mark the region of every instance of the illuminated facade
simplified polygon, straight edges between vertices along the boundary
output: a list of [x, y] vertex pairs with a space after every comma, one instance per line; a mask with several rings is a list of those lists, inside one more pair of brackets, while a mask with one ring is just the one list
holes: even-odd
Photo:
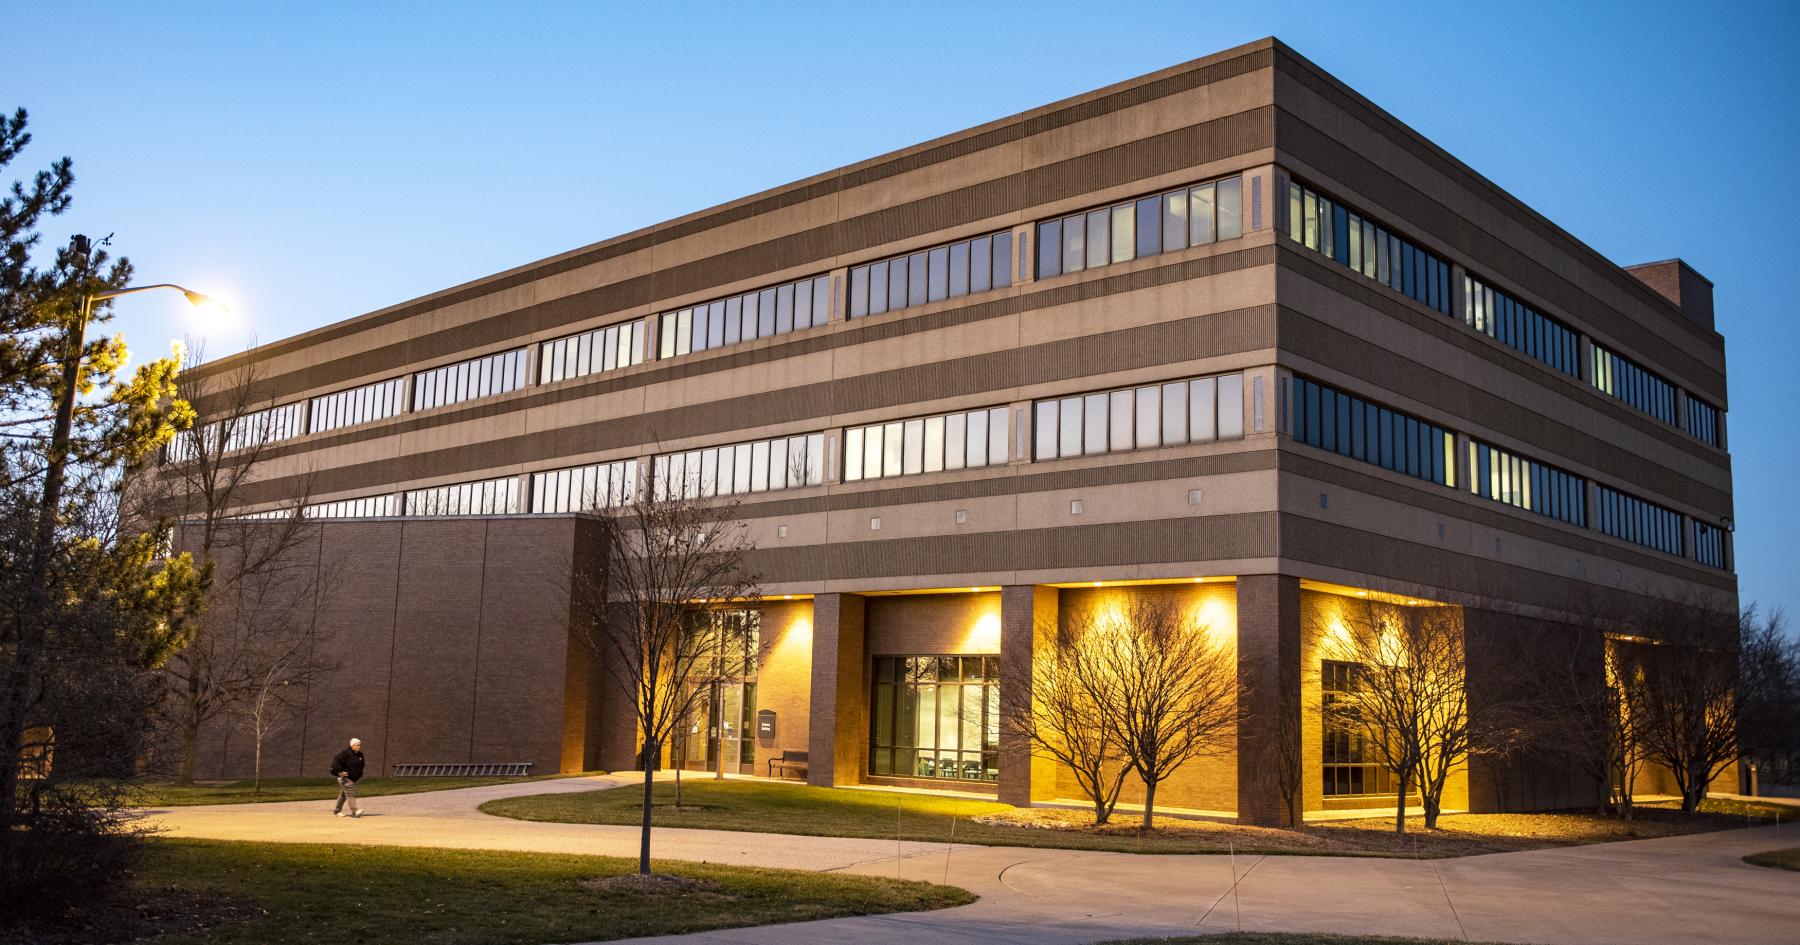
[[[1679, 260], [1620, 269], [1274, 39], [1260, 41], [293, 337], [205, 367], [215, 373], [254, 361], [279, 419], [246, 514], [280, 509], [306, 483], [325, 559], [349, 564], [320, 607], [360, 660], [356, 680], [326, 684], [277, 757], [310, 772], [350, 730], [365, 737], [373, 764], [532, 760], [538, 769], [631, 766], [636, 746], [602, 674], [567, 640], [568, 602], [544, 589], [584, 553], [585, 511], [674, 490], [739, 499], [765, 583], [755, 678], [717, 698], [716, 723], [679, 757], [762, 773], [783, 751], [806, 750], [812, 783], [952, 784], [1019, 802], [1070, 795], [1072, 781], [1002, 736], [997, 705], [1013, 680], [1002, 657], [1034, 647], [1034, 629], [1117, 595], [1169, 595], [1196, 609], [1234, 648], [1252, 718], [1302, 713], [1305, 725], [1244, 725], [1234, 754], [1198, 761], [1162, 788], [1158, 802], [1272, 823], [1284, 815], [1265, 756], [1299, 743], [1308, 811], [1386, 805], [1384, 773], [1315, 713], [1346, 681], [1324, 638], [1332, 608], [1363, 589], [1463, 607], [1470, 638], [1554, 628], [1556, 610], [1579, 598], [1702, 589], [1733, 597], [1723, 338], [1713, 329], [1710, 284]], [[1563, 772], [1480, 765], [1459, 776], [1450, 807], [1554, 807], [1592, 796]], [[228, 744], [213, 763], [240, 766]]]

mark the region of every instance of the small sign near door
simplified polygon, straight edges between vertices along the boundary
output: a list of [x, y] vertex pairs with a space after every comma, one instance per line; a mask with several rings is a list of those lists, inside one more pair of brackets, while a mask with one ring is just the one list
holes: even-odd
[[758, 710], [757, 717], [757, 738], [762, 739], [773, 739], [776, 735], [776, 711], [768, 709]]

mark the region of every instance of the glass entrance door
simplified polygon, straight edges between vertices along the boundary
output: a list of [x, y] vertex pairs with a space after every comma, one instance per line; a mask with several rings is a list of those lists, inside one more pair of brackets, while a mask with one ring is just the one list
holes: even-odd
[[746, 773], [754, 771], [755, 735], [755, 683], [742, 681], [706, 683], [708, 694], [697, 700], [696, 708], [688, 723], [683, 763], [688, 770], [717, 770], [721, 754], [725, 760], [725, 770], [730, 773]]

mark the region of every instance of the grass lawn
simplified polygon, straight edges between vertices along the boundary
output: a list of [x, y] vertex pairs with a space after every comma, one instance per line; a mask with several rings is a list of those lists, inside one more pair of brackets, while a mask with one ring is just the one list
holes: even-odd
[[1800, 871], [1800, 848], [1788, 848], [1749, 855], [1743, 858], [1745, 862], [1753, 865], [1795, 871]]
[[1103, 941], [1099, 945], [1470, 945], [1466, 941], [1443, 938], [1365, 938], [1361, 936], [1334, 936], [1320, 932], [1227, 932], [1221, 936], [1193, 936], [1189, 938], [1133, 938], [1129, 940]]
[[[253, 782], [249, 780], [219, 781], [199, 781], [189, 786], [179, 786], [168, 780], [144, 780], [133, 782], [134, 802], [137, 806], [155, 807], [334, 799], [337, 792], [336, 780], [328, 777], [264, 778], [260, 795], [253, 794]], [[357, 784], [358, 798], [405, 794], [577, 776], [555, 774], [525, 777], [426, 777], [386, 778], [366, 777]]]
[[[1441, 857], [1664, 836], [1744, 826], [1748, 809], [1740, 803], [1688, 817], [1666, 808], [1640, 806], [1634, 820], [1624, 821], [1581, 813], [1444, 815], [1437, 831], [1423, 831], [1422, 818], [1410, 818], [1408, 835], [1396, 836], [1390, 818], [1322, 823], [1295, 829], [1268, 828], [1163, 817], [1154, 831], [1140, 834], [1138, 816], [1119, 812], [1107, 828], [1094, 829], [1087, 813], [1049, 809], [1021, 810], [981, 797], [959, 798], [880, 791], [817, 788], [791, 783], [696, 779], [686, 783], [683, 810], [673, 809], [673, 784], [657, 783], [655, 825], [660, 826], [827, 836], [891, 838], [930, 842], [947, 842], [955, 819], [955, 841], [975, 844], [1160, 853], [1280, 853]], [[641, 787], [634, 785], [609, 790], [500, 799], [480, 805], [485, 813], [536, 821], [631, 825], [640, 817]]]
[[[846, 916], [942, 908], [971, 902], [976, 897], [958, 888], [864, 876], [667, 862], [655, 868], [684, 882], [643, 884], [635, 881], [635, 860], [607, 857], [369, 846], [152, 840], [136, 879], [137, 901], [108, 908], [136, 925], [131, 934], [106, 933], [107, 914], [88, 915], [89, 937], [68, 937], [56, 929], [0, 930], [0, 942], [116, 941], [159, 930], [158, 945], [289, 945], [293, 943], [432, 943], [436, 945], [526, 945], [665, 934]], [[151, 930], [142, 927], [144, 908], [161, 909], [170, 901], [189, 904]]]

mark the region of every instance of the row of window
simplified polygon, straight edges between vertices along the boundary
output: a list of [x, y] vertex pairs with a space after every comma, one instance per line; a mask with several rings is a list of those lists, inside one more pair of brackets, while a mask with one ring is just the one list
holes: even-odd
[[824, 433], [816, 433], [748, 442], [656, 456], [652, 465], [653, 495], [660, 501], [679, 496], [703, 498], [754, 493], [823, 484], [825, 476]]
[[1455, 488], [1454, 435], [1440, 426], [1296, 375], [1293, 379], [1293, 438], [1301, 442], [1413, 477]]
[[527, 382], [526, 373], [527, 349], [518, 348], [415, 373], [412, 382], [412, 411], [420, 411], [504, 393], [525, 387]]
[[511, 514], [519, 511], [518, 493], [519, 482], [516, 476], [493, 479], [407, 491], [404, 496], [404, 514], [411, 516], [459, 515], [488, 515]]
[[402, 377], [374, 383], [310, 399], [308, 432], [318, 433], [398, 415], [404, 411], [406, 379]]
[[1690, 395], [1686, 398], [1687, 414], [1687, 429], [1690, 434], [1710, 445], [1717, 447], [1722, 445], [1720, 426], [1720, 410], [1707, 403]]
[[1235, 238], [1242, 236], [1242, 177], [1232, 177], [1081, 212], [1038, 224], [1038, 276], [1042, 279]]
[[1356, 211], [1298, 182], [1290, 182], [1287, 213], [1289, 239], [1447, 315], [1451, 315], [1451, 263], [1389, 230]]
[[1012, 234], [1008, 230], [968, 240], [947, 244], [851, 268], [848, 317], [852, 319], [1006, 287], [1012, 284]]
[[1676, 404], [1676, 387], [1669, 381], [1628, 359], [1597, 344], [1593, 344], [1591, 381], [1594, 387], [1672, 426], [1679, 426]]
[[659, 357], [668, 358], [739, 343], [825, 324], [830, 316], [830, 276], [824, 275], [757, 290], [661, 314], [659, 327]]
[[1586, 527], [1586, 478], [1472, 439], [1469, 445], [1470, 489], [1476, 494], [1580, 527]]
[[1321, 753], [1323, 792], [1325, 796], [1385, 795], [1395, 792], [1395, 777], [1391, 769], [1377, 762], [1363, 735], [1345, 725], [1339, 716], [1331, 711], [1333, 706], [1350, 697], [1359, 683], [1360, 667], [1355, 663], [1327, 660], [1321, 662]]
[[1008, 410], [1004, 406], [848, 428], [845, 433], [845, 459], [844, 478], [846, 482], [1006, 464], [1008, 457]]
[[1243, 437], [1243, 375], [1236, 373], [1036, 402], [1034, 457], [1044, 460]]
[[1580, 378], [1580, 335], [1567, 325], [1470, 276], [1464, 275], [1464, 320], [1467, 325], [1572, 377]]
[[597, 329], [543, 343], [539, 346], [537, 383], [545, 384], [631, 366], [644, 361], [646, 327], [643, 321], [635, 320]]
[[234, 451], [250, 446], [292, 438], [305, 434], [305, 403], [295, 403], [246, 413], [233, 420], [214, 422], [197, 431], [193, 430], [180, 431], [169, 441], [165, 452], [169, 461], [181, 462], [197, 458], [201, 442], [207, 444], [209, 450], [217, 446], [220, 436], [224, 436], [223, 451]]
[[1677, 556], [1683, 556], [1682, 517], [1680, 513], [1602, 484], [1598, 486], [1597, 517], [1599, 530], [1604, 534]]
[[307, 505], [304, 513], [307, 518], [342, 518], [391, 517], [400, 514], [400, 501], [398, 496], [391, 494], [338, 500], [329, 502]]
[[535, 514], [562, 513], [623, 506], [635, 499], [639, 463], [634, 459], [617, 461], [532, 473], [530, 489], [530, 511]]
[[869, 770], [872, 775], [980, 781], [997, 781], [1000, 721], [998, 656], [904, 656], [873, 658]]

